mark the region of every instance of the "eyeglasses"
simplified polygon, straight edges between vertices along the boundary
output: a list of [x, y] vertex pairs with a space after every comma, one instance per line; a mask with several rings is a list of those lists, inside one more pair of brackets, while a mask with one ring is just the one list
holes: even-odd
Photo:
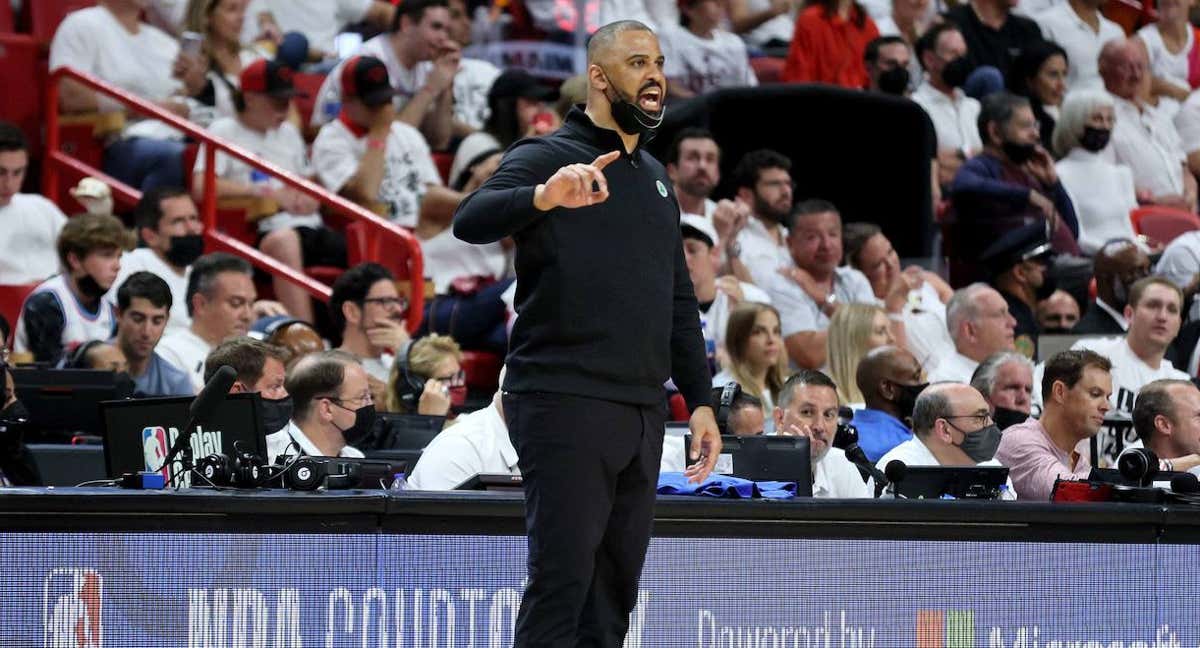
[[405, 297], [378, 297], [376, 298], [365, 298], [360, 301], [364, 304], [371, 303], [378, 304], [387, 309], [396, 308], [400, 310], [407, 310], [409, 303]]
[[344, 409], [354, 409], [345, 407], [342, 403], [350, 403], [359, 402], [364, 405], [373, 404], [373, 395], [369, 392], [364, 395], [348, 399], [343, 399], [336, 396], [317, 396], [316, 399], [322, 399], [331, 401]]
[[[988, 412], [981, 414], [955, 415], [940, 417], [947, 420], [958, 419], [971, 419], [981, 428], [991, 425], [993, 421], [991, 416]], [[951, 422], [950, 425], [961, 432], [962, 430], [960, 429]]]
[[465, 385], [465, 371], [460, 369], [458, 372], [445, 376], [440, 376], [434, 378], [448, 387], [459, 387]]

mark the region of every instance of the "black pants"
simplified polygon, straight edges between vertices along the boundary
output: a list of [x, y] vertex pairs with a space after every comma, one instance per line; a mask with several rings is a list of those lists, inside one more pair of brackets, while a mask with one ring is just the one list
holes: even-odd
[[524, 481], [528, 543], [528, 584], [519, 610], [514, 648], [621, 646], [637, 596], [639, 578], [649, 543], [666, 412], [663, 405], [639, 406], [573, 396], [540, 394], [504, 394], [503, 408]]

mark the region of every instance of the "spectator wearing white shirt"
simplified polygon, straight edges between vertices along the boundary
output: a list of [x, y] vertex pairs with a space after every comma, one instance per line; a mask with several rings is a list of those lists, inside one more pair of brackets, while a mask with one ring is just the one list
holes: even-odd
[[[1151, 276], [1141, 279], [1132, 286], [1124, 314], [1129, 323], [1129, 329], [1125, 337], [1081, 339], [1072, 346], [1072, 350], [1091, 350], [1107, 358], [1112, 362], [1112, 392], [1110, 398], [1111, 410], [1127, 420], [1132, 416], [1137, 395], [1144, 386], [1155, 380], [1168, 379], [1188, 380], [1190, 376], [1176, 368], [1165, 357], [1168, 348], [1180, 329], [1181, 321], [1182, 292], [1165, 278]], [[1137, 433], [1131, 429], [1126, 429], [1122, 438], [1118, 438], [1119, 431], [1107, 425], [1102, 428], [1098, 437], [1101, 467], [1113, 466], [1122, 449], [1138, 443]], [[1039, 366], [1035, 376], [1035, 385], [1040, 383], [1044, 367]], [[1035, 389], [1034, 403], [1042, 403], [1043, 393]]]
[[779, 268], [791, 264], [784, 226], [793, 205], [794, 184], [790, 174], [791, 162], [787, 157], [768, 149], [759, 149], [746, 154], [738, 163], [734, 171], [737, 200], [751, 207], [750, 217], [738, 233], [736, 247], [725, 250], [730, 256], [738, 258], [748, 271], [751, 280], [760, 287], [765, 287], [774, 278]]
[[729, 275], [718, 277], [720, 263], [716, 232], [712, 225], [702, 216], [687, 214], [680, 217], [685, 260], [700, 310], [701, 327], [705, 342], [711, 371], [715, 373], [718, 367], [726, 364], [719, 359], [726, 357], [725, 340], [727, 322], [731, 311], [743, 302], [770, 303], [770, 297], [761, 289], [751, 284], [739, 281], [736, 277]]
[[865, 483], [859, 471], [846, 457], [843, 451], [832, 446], [838, 422], [838, 400], [836, 384], [826, 375], [816, 370], [801, 369], [787, 380], [781, 391], [778, 405], [773, 414], [777, 434], [788, 436], [801, 436], [809, 438], [813, 477], [812, 496], [822, 498], [870, 498], [874, 488]]
[[946, 325], [946, 304], [954, 292], [940, 276], [914, 265], [902, 270], [899, 257], [889, 240], [876, 224], [857, 222], [843, 225], [843, 243], [846, 265], [862, 272], [870, 284], [876, 299], [900, 309], [899, 317], [903, 327], [904, 345], [927, 371], [932, 370], [941, 359], [954, 353], [954, 344]]
[[[680, 16], [677, 0], [606, 0], [599, 3], [598, 24], [603, 25], [620, 20], [635, 20], [641, 22], [657, 32], [667, 25], [678, 24]], [[788, 22], [788, 37], [790, 37], [791, 22]]]
[[[493, 84], [502, 71], [490, 62], [480, 59], [463, 56], [459, 62], [459, 69], [455, 75], [452, 88], [454, 117], [453, 130], [455, 136], [465, 136], [483, 127], [489, 115], [488, 94]], [[473, 21], [469, 8], [465, 0], [448, 0], [447, 4], [449, 15], [449, 38], [465, 50], [472, 44]]]
[[757, 86], [759, 81], [750, 66], [745, 42], [732, 33], [720, 28], [724, 13], [719, 0], [680, 0], [682, 25], [666, 26], [658, 31], [662, 52], [665, 57], [664, 72], [667, 78], [669, 92], [674, 97], [687, 98], [705, 94], [723, 88]]
[[1116, 122], [1110, 143], [1111, 159], [1132, 169], [1136, 188], [1143, 202], [1153, 202], [1192, 211], [1196, 210], [1196, 180], [1187, 167], [1187, 159], [1177, 130], [1163, 105], [1153, 106], [1139, 95], [1147, 73], [1145, 50], [1135, 40], [1108, 42], [1101, 51], [1099, 69], [1107, 90], [1114, 96]]
[[200, 52], [206, 80], [202, 90], [195, 94], [191, 120], [202, 125], [209, 125], [218, 118], [234, 116], [236, 110], [235, 97], [240, 87], [240, 79], [243, 68], [262, 56], [257, 51], [243, 45], [241, 37], [246, 14], [246, 0], [192, 0], [188, 3], [185, 30], [204, 36]]
[[[729, 0], [725, 4], [728, 15], [729, 29], [743, 38], [748, 45], [763, 51], [766, 55], [781, 58], [786, 57], [794, 29], [797, 13], [802, 4], [796, 0]], [[677, 24], [677, 20], [665, 24]]]
[[1197, 467], [1200, 462], [1200, 389], [1189, 380], [1163, 379], [1147, 383], [1137, 395], [1132, 416], [1134, 428], [1144, 446], [1154, 452], [1161, 460], [1166, 459], [1169, 463], [1164, 467], [1168, 470], [1198, 472]]
[[411, 340], [403, 321], [409, 302], [397, 292], [394, 276], [388, 269], [376, 263], [363, 263], [350, 268], [337, 279], [333, 285], [329, 305], [333, 328], [340, 332], [341, 344], [340, 349], [356, 357], [366, 370], [381, 404], [385, 401], [386, 385], [394, 356], [405, 349]]
[[1075, 208], [1079, 227], [1078, 245], [1086, 254], [1093, 255], [1110, 239], [1136, 239], [1129, 213], [1138, 206], [1133, 175], [1128, 167], [1113, 162], [1107, 152], [1117, 119], [1112, 96], [1101, 90], [1083, 90], [1070, 93], [1064, 102], [1060, 119], [1055, 128], [1053, 147], [1059, 158], [1055, 169]]
[[1155, 273], [1168, 279], [1183, 291], [1185, 295], [1194, 294], [1200, 280], [1200, 231], [1192, 231], [1183, 233], [1171, 241], [1165, 248], [1155, 267]]
[[55, 252], [55, 243], [67, 219], [58, 207], [40, 195], [19, 193], [25, 179], [29, 160], [27, 143], [21, 131], [12, 124], [0, 122], [0, 285], [15, 285], [39, 282], [57, 273], [60, 266]]
[[1113, 40], [1124, 40], [1125, 32], [1119, 25], [1103, 16], [1100, 10], [1104, 4], [1104, 0], [1066, 0], [1033, 17], [1038, 24], [1045, 38], [1056, 43], [1066, 51], [1069, 67], [1067, 85], [1073, 90], [1101, 88], [1102, 84], [1097, 65], [1099, 53], [1104, 44]]
[[[318, 210], [320, 203], [309, 195], [281, 183], [257, 168], [217, 151], [214, 160], [217, 198], [264, 198], [275, 204], [279, 210], [257, 222], [261, 238], [259, 246], [263, 252], [297, 270], [310, 266], [346, 267], [346, 245], [343, 233], [327, 228]], [[243, 68], [236, 115], [219, 119], [210, 126], [211, 133], [294, 175], [312, 177], [305, 143], [298, 129], [287, 120], [290, 100], [297, 95], [293, 81], [294, 71], [279, 63], [260, 59]], [[305, 290], [280, 276], [273, 278], [274, 291], [279, 300], [294, 317], [309, 322], [313, 321], [312, 299]], [[205, 190], [205, 150], [201, 147], [194, 172], [193, 193], [200, 198]]]
[[440, 150], [447, 148], [453, 133], [453, 83], [460, 66], [461, 48], [449, 36], [450, 17], [446, 0], [408, 0], [398, 9], [390, 30], [364, 43], [354, 57], [345, 61], [330, 73], [321, 87], [312, 118], [313, 125], [319, 126], [338, 118], [339, 108], [347, 104], [347, 85], [362, 91], [345, 71], [352, 62], [371, 57], [380, 61], [395, 92], [388, 98], [395, 102], [395, 119], [419, 130], [433, 149]]
[[365, 455], [351, 444], [370, 433], [376, 417], [374, 402], [365, 371], [353, 356], [337, 350], [308, 355], [296, 362], [283, 385], [293, 402], [292, 419], [284, 429], [267, 436], [268, 462], [273, 464], [278, 456], [315, 456], [361, 458]]
[[970, 69], [967, 60], [967, 44], [958, 28], [951, 23], [941, 23], [930, 28], [915, 44], [916, 56], [925, 71], [925, 79], [912, 94], [912, 99], [925, 110], [933, 122], [937, 139], [937, 169], [938, 185], [948, 186], [964, 161], [983, 149], [977, 122], [981, 109], [979, 101], [967, 96], [961, 88]]
[[189, 267], [204, 252], [203, 227], [196, 206], [185, 190], [161, 186], [144, 193], [134, 211], [134, 223], [141, 246], [122, 255], [121, 270], [107, 297], [110, 302], [116, 303], [116, 291], [126, 278], [137, 272], [148, 271], [160, 277], [170, 287], [172, 298], [170, 317], [167, 323], [167, 332], [186, 329], [191, 323], [186, 297]]
[[947, 326], [955, 345], [955, 354], [943, 359], [929, 375], [930, 382], [968, 382], [981, 361], [994, 353], [1013, 350], [1015, 320], [1011, 315], [1005, 300], [997, 290], [983, 283], [976, 283], [955, 291], [947, 305]]
[[829, 319], [838, 308], [847, 303], [879, 304], [870, 285], [860, 271], [839, 265], [843, 258], [841, 217], [835, 206], [824, 200], [809, 200], [798, 204], [792, 212], [787, 241], [792, 263], [766, 280], [765, 288], [781, 315], [784, 343], [793, 366], [814, 368], [826, 365]]
[[989, 356], [980, 363], [971, 377], [970, 384], [985, 398], [993, 419], [1001, 431], [1014, 424], [1025, 422], [1032, 412], [1032, 400], [1034, 365], [1028, 358], [1016, 352], [1002, 351]]
[[322, 127], [312, 147], [312, 161], [317, 177], [325, 187], [369, 208], [382, 203], [390, 220], [401, 226], [413, 228], [419, 239], [427, 239], [445, 230], [450, 224], [461, 195], [444, 187], [432, 159], [429, 148], [419, 131], [395, 117], [391, 99], [395, 91], [389, 83], [387, 70], [379, 59], [367, 56], [356, 56], [344, 62], [340, 75], [344, 94], [339, 117]]
[[[165, 32], [140, 21], [143, 0], [100, 0], [97, 5], [71, 12], [60, 24], [51, 43], [49, 67], [51, 71], [67, 66], [90, 74], [185, 118], [190, 114], [184, 97], [198, 91], [204, 82], [203, 65], [187, 56], [180, 56], [179, 44]], [[183, 186], [182, 158], [184, 147], [181, 133], [156, 120], [142, 119], [127, 124], [120, 138], [106, 146], [103, 163], [104, 171], [131, 186], [145, 190], [158, 186]], [[66, 79], [60, 85], [59, 108], [67, 113], [123, 111], [122, 105], [78, 83]], [[174, 76], [177, 71], [188, 80], [189, 88]]]
[[253, 320], [253, 311], [256, 293], [253, 281], [253, 271], [248, 262], [226, 253], [213, 253], [201, 257], [193, 264], [188, 279], [185, 297], [191, 319], [190, 327], [170, 331], [162, 337], [156, 351], [167, 361], [190, 376], [194, 388], [197, 392], [204, 387], [204, 362], [211, 350], [228, 337], [246, 335]]
[[723, 199], [715, 202], [709, 198], [721, 179], [719, 164], [721, 152], [719, 146], [711, 132], [700, 128], [689, 127], [679, 130], [668, 151], [666, 166], [668, 175], [671, 179], [682, 214], [691, 214], [701, 216], [710, 221], [716, 232], [715, 242], [722, 260], [728, 262], [730, 272], [744, 279], [750, 279], [749, 272], [734, 253], [738, 252], [737, 243], [740, 232], [750, 217], [750, 207], [740, 200]]
[[387, 29], [394, 19], [395, 7], [385, 0], [251, 0], [247, 6], [241, 41], [254, 42], [264, 38], [277, 42], [282, 34], [295, 31], [303, 34], [308, 40], [311, 57], [316, 59], [336, 57], [335, 37], [345, 25], [364, 22], [378, 30]]
[[[1002, 436], [990, 414], [988, 404], [977, 390], [969, 385], [957, 383], [942, 383], [929, 385], [917, 398], [913, 413], [913, 437], [888, 451], [876, 464], [883, 471], [890, 462], [898, 460], [909, 466], [956, 466], [965, 467], [980, 466], [997, 467], [1002, 465], [994, 457]], [[1017, 497], [1010, 479], [1005, 490], [1001, 492], [1000, 499], [1013, 500]]]
[[1149, 62], [1149, 73], [1152, 77], [1151, 92], [1155, 95], [1169, 97], [1183, 103], [1200, 82], [1200, 78], [1192, 69], [1196, 41], [1194, 28], [1189, 19], [1193, 0], [1158, 0], [1156, 4], [1157, 20], [1139, 29], [1134, 38], [1144, 43]]
[[410, 490], [442, 491], [451, 490], [477, 474], [501, 474], [520, 475], [517, 453], [511, 442], [503, 412], [501, 394], [498, 390], [488, 406], [474, 412], [460, 416], [433, 439], [423, 451], [407, 480]]
[[109, 215], [84, 214], [71, 219], [61, 230], [56, 243], [57, 258], [63, 271], [39, 284], [24, 301], [15, 329], [13, 350], [19, 353], [30, 353], [39, 362], [57, 363], [82, 343], [93, 340], [107, 340], [113, 335], [116, 322], [114, 306], [102, 298], [118, 276], [122, 251], [132, 244], [132, 237], [119, 220]]
[[768, 304], [753, 302], [746, 302], [733, 309], [729, 316], [725, 334], [725, 339], [728, 361], [723, 371], [713, 377], [713, 387], [722, 387], [731, 381], [739, 384], [745, 393], [756, 396], [768, 414], [764, 429], [768, 435], [774, 433], [774, 419], [769, 415], [774, 409], [787, 374], [787, 359], [780, 332], [780, 320], [778, 312]]

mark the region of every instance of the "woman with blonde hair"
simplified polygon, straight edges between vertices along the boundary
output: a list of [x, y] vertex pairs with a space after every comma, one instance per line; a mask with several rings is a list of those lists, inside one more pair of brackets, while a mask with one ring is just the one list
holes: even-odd
[[891, 328], [891, 322], [885, 310], [879, 306], [864, 304], [845, 304], [835, 312], [830, 321], [828, 331], [828, 343], [829, 373], [837, 385], [839, 398], [844, 405], [854, 406], [863, 404], [864, 398], [856, 383], [856, 374], [859, 363], [868, 351], [879, 346], [895, 344]]
[[445, 335], [432, 334], [412, 342], [402, 354], [397, 357], [393, 363], [388, 381], [385, 406], [388, 412], [434, 416], [448, 416], [452, 405], [462, 405], [466, 395], [465, 376], [461, 366], [462, 352], [457, 342]]
[[738, 306], [730, 313], [726, 327], [725, 343], [729, 358], [726, 369], [714, 377], [713, 386], [723, 386], [731, 381], [736, 381], [747, 394], [758, 397], [762, 401], [766, 422], [764, 433], [773, 434], [773, 412], [776, 400], [786, 378], [787, 358], [782, 341], [780, 317], [778, 311], [770, 305], [754, 302], [748, 302]]

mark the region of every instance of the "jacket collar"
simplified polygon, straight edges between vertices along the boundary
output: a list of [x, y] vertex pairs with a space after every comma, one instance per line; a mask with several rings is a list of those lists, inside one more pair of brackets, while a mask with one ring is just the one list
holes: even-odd
[[593, 122], [584, 110], [584, 104], [577, 104], [568, 112], [563, 128], [604, 151], [618, 150], [622, 153], [622, 157], [636, 157], [646, 143], [653, 139], [655, 133], [653, 132], [639, 136], [638, 142], [633, 151], [627, 154], [624, 143], [616, 131], [598, 126]]

